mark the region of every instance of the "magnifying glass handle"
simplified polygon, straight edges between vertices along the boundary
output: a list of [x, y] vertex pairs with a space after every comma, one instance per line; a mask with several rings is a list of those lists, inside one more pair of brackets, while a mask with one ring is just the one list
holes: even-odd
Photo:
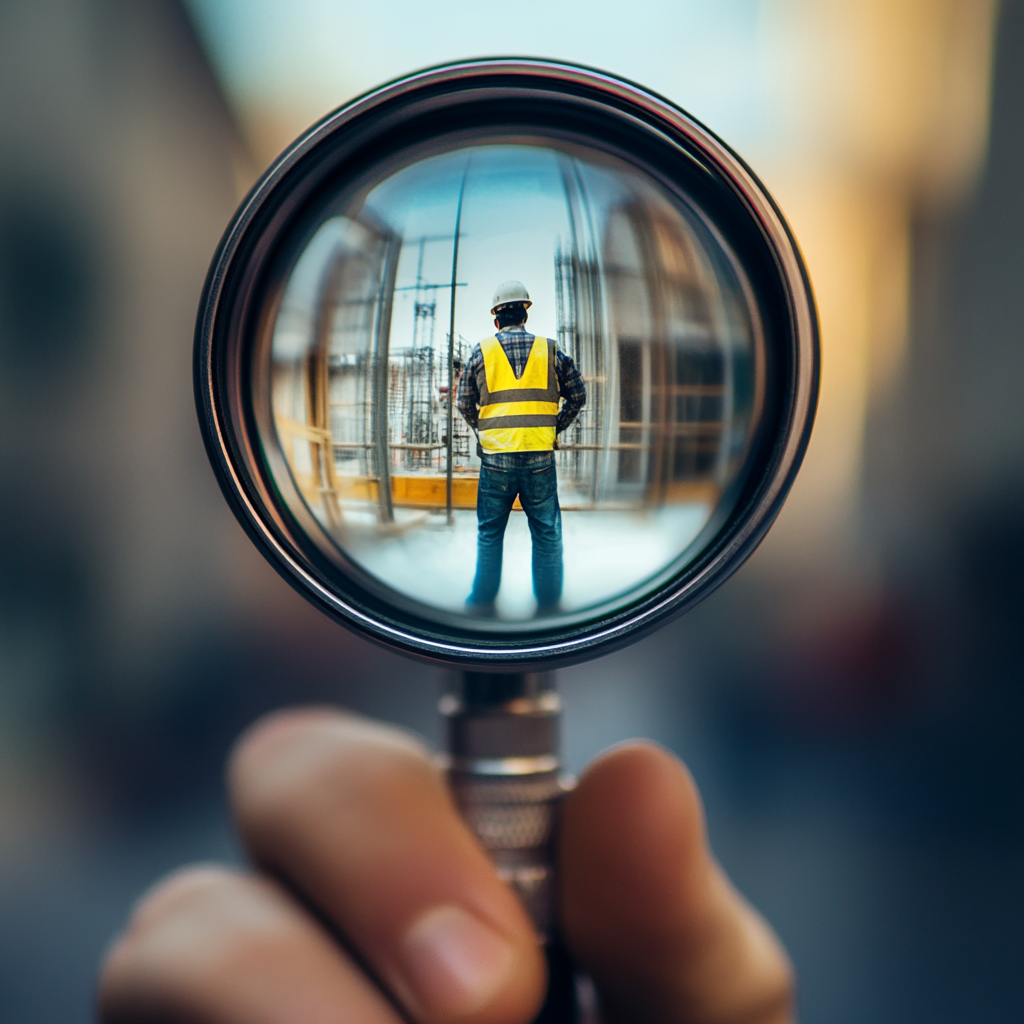
[[598, 1024], [586, 997], [592, 990], [585, 979], [580, 977], [557, 935], [554, 847], [560, 804], [570, 785], [562, 775], [559, 757], [560, 705], [551, 673], [498, 674], [464, 673], [462, 694], [443, 697], [441, 709], [447, 721], [450, 784], [456, 801], [468, 823], [494, 861], [500, 877], [516, 891], [545, 941], [550, 981], [545, 1004], [534, 1024]]

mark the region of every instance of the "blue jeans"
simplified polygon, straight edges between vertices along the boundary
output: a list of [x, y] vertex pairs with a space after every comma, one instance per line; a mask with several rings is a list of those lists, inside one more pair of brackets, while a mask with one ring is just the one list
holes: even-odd
[[509, 516], [517, 495], [527, 516], [532, 539], [532, 573], [534, 594], [541, 609], [554, 607], [561, 596], [563, 575], [560, 507], [558, 501], [554, 452], [521, 452], [511, 453], [484, 454], [480, 473], [477, 504], [478, 540], [476, 574], [468, 605], [483, 607], [492, 605], [498, 593], [501, 579], [504, 535]]

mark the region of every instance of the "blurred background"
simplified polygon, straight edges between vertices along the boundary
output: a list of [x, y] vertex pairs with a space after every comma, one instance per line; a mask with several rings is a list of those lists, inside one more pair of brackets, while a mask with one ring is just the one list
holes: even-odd
[[822, 315], [824, 362], [820, 413], [804, 469], [776, 527], [748, 566], [696, 611], [627, 652], [562, 672], [568, 760], [575, 771], [605, 745], [636, 734], [660, 740], [688, 760], [706, 798], [712, 846], [741, 889], [771, 920], [792, 954], [801, 983], [801, 1018], [810, 1024], [1017, 1022], [1024, 1018], [1024, 606], [1024, 329], [1024, 0], [692, 0], [499, 5], [461, 0], [354, 5], [336, 0], [5, 0], [0, 6], [0, 870], [0, 1022], [89, 1021], [96, 963], [141, 889], [182, 860], [238, 857], [222, 792], [222, 761], [235, 734], [264, 710], [299, 701], [336, 701], [434, 736], [440, 673], [373, 648], [315, 613], [266, 566], [230, 516], [205, 460], [191, 399], [192, 325], [206, 267], [236, 203], [275, 154], [319, 115], [387, 78], [443, 60], [504, 53], [564, 58], [605, 68], [657, 89], [705, 121], [753, 165], [783, 206], [807, 256]]

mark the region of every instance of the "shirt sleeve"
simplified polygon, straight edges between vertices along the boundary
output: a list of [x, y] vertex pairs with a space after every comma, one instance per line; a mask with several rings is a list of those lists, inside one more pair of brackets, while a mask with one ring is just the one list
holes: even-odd
[[556, 348], [556, 375], [562, 399], [562, 405], [557, 417], [556, 434], [562, 432], [569, 427], [579, 414], [586, 402], [586, 391], [585, 384], [579, 371], [571, 357], [565, 354], [560, 348]]
[[479, 398], [478, 373], [483, 361], [482, 350], [478, 344], [474, 349], [470, 358], [463, 370], [459, 380], [456, 400], [459, 411], [469, 426], [473, 429], [477, 428], [479, 413]]

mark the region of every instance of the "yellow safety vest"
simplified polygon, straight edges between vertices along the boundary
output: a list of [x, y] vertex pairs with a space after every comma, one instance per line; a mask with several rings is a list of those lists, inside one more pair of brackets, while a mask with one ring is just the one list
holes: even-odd
[[481, 446], [485, 452], [551, 451], [554, 447], [559, 400], [556, 372], [556, 342], [536, 336], [522, 377], [517, 379], [509, 360], [497, 337], [492, 337], [480, 342], [484, 365], [478, 376], [480, 399], [478, 430]]

